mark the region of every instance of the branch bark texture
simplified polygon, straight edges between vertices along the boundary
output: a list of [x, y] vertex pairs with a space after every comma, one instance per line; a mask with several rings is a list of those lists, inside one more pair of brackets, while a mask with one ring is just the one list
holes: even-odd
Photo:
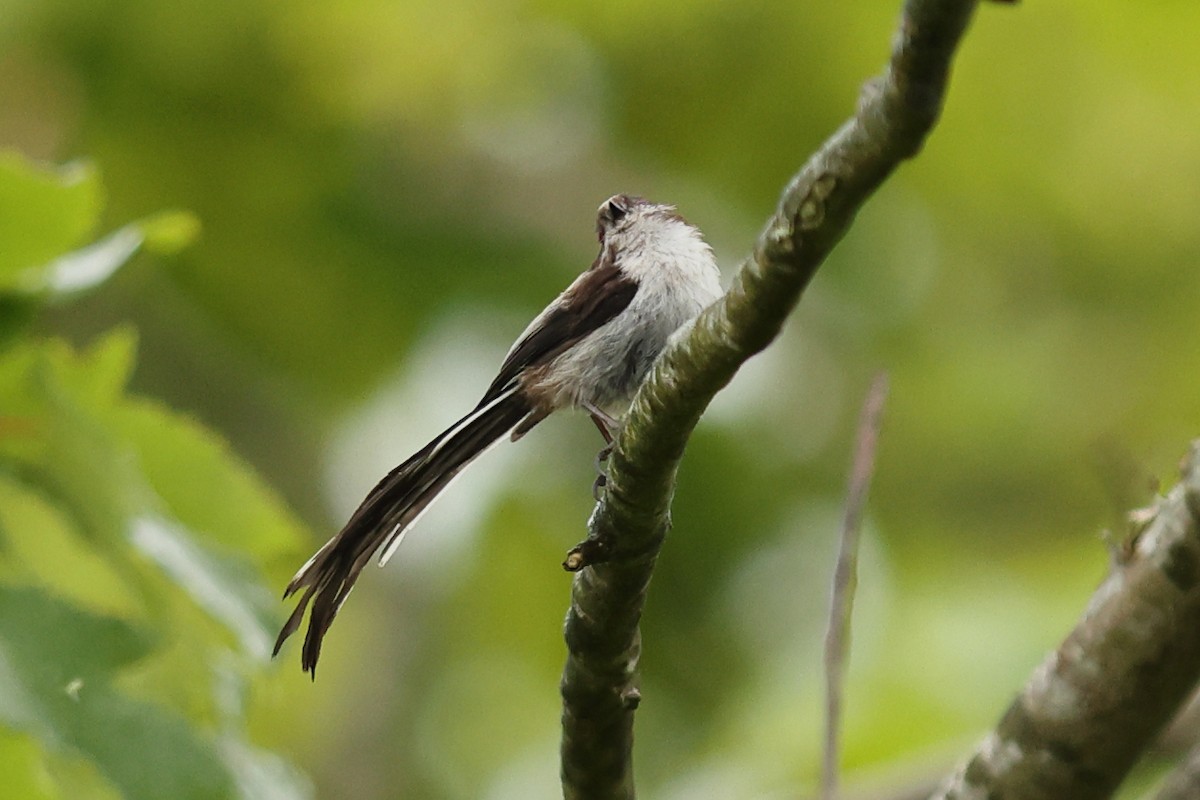
[[669, 512], [677, 469], [690, 433], [714, 395], [731, 380], [741, 364], [773, 340], [825, 257], [846, 232], [858, 210], [899, 163], [916, 155], [940, 115], [954, 52], [977, 6], [977, 0], [906, 0], [885, 74], [865, 84], [855, 115], [834, 134], [787, 185], [775, 213], [756, 242], [752, 256], [741, 265], [727, 294], [698, 317], [692, 328], [669, 347], [635, 397], [608, 467], [608, 488], [590, 521], [588, 539], [568, 555], [567, 568], [577, 569], [565, 631], [568, 653], [561, 684], [563, 702], [562, 779], [566, 798], [631, 798], [635, 795], [631, 764], [633, 717], [639, 698], [635, 679], [640, 648], [638, 625], [656, 558], [670, 526]]
[[[1196, 441], [1184, 462], [1182, 480], [1153, 510], [1153, 517], [1096, 592], [1081, 621], [1060, 647], [1038, 668], [1025, 688], [967, 763], [933, 797], [938, 800], [1010, 797], [1029, 800], [1088, 799], [1109, 797], [1159, 731], [1184, 702], [1200, 675], [1200, 442]], [[1195, 774], [1184, 772], [1178, 780], [1195, 782]], [[1166, 788], [1162, 797], [1195, 796], [1191, 793], [1173, 794]]]

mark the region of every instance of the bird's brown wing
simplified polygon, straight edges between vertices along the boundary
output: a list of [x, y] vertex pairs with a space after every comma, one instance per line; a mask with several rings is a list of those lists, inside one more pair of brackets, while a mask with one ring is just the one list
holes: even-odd
[[590, 269], [583, 273], [530, 325], [525, 334], [512, 348], [500, 368], [499, 372], [480, 402], [480, 406], [486, 405], [514, 385], [524, 370], [547, 363], [568, 349], [585, 336], [609, 322], [629, 305], [637, 291], [638, 285], [618, 268], [606, 247]]

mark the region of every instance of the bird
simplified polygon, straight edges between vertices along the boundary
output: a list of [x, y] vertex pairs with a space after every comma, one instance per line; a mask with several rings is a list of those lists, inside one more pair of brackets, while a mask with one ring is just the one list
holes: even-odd
[[[698, 229], [683, 219], [674, 206], [655, 203], [639, 197], [619, 193], [602, 202], [597, 213], [598, 255], [592, 263], [527, 326], [510, 349], [477, 406], [377, 482], [342, 528], [302, 566], [285, 588], [284, 600], [300, 591], [298, 603], [279, 633], [272, 655], [277, 656], [286, 640], [299, 629], [307, 609], [312, 606], [301, 653], [301, 667], [314, 677], [324, 638], [363, 570], [377, 552], [381, 567], [389, 560], [406, 533], [446, 486], [483, 452], [506, 436], [516, 442], [555, 410], [573, 408], [587, 412], [606, 442], [597, 463], [608, 453], [620, 426], [619, 415], [672, 336], [721, 295], [720, 273], [712, 250]], [[602, 470], [596, 489], [604, 484]]]

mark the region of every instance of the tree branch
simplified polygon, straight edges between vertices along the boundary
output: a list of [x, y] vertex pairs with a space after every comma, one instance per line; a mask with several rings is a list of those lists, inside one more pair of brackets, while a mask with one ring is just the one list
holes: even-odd
[[1151, 509], [1110, 574], [1096, 592], [1081, 621], [1056, 652], [1050, 655], [971, 759], [933, 796], [938, 800], [963, 800], [982, 797], [1018, 797], [1034, 800], [1069, 797], [1078, 800], [1109, 797], [1200, 678], [1200, 442], [1196, 440], [1182, 467], [1182, 481]]
[[562, 679], [563, 712], [562, 779], [566, 798], [632, 798], [634, 794], [631, 759], [633, 714], [639, 699], [635, 676], [640, 646], [638, 623], [655, 561], [670, 524], [669, 511], [677, 469], [689, 435], [715, 393], [728, 383], [744, 361], [767, 346], [776, 335], [824, 258], [846, 232], [856, 212], [897, 165], [918, 152], [942, 109], [952, 56], [976, 8], [977, 0], [906, 0], [886, 73], [864, 86], [856, 114], [822, 146], [785, 188], [776, 212], [756, 242], [752, 256], [741, 265], [727, 294], [698, 317], [692, 328], [669, 347], [635, 397], [609, 464], [607, 491], [590, 520], [588, 539], [570, 552], [564, 566], [577, 571], [564, 633], [569, 651]]
[[1161, 785], [1153, 795], [1153, 800], [1190, 800], [1200, 795], [1200, 747], [1193, 747], [1184, 757], [1171, 773], [1166, 777]]

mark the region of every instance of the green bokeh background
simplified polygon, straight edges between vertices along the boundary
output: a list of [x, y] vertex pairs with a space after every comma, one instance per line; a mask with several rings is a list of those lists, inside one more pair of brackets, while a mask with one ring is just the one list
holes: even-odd
[[[682, 468], [674, 521], [647, 607], [636, 764], [646, 798], [791, 797], [814, 786], [822, 705], [820, 650], [829, 578], [858, 406], [874, 372], [890, 371], [891, 393], [868, 515], [847, 700], [845, 780], [863, 793], [939, 775], [964, 754], [1078, 615], [1109, 559], [1100, 533], [1165, 482], [1200, 423], [1200, 6], [1099, 0], [1084, 7], [1045, 3], [983, 7], [957, 59], [946, 112], [922, 154], [886, 183], [818, 276], [779, 342], [747, 366], [700, 424]], [[626, 191], [673, 203], [710, 236], [727, 276], [745, 253], [791, 172], [851, 112], [859, 86], [882, 66], [898, 12], [896, 0], [853, 3], [629, 0], [593, 2], [152, 0], [6, 0], [0, 7], [0, 146], [52, 163], [87, 157], [102, 171], [109, 228], [168, 207], [190, 209], [204, 226], [198, 242], [175, 256], [142, 255], [97, 293], [41, 316], [37, 329], [86, 346], [122, 322], [138, 329], [140, 346], [132, 387], [220, 431], [309, 525], [312, 541], [276, 556], [269, 578], [278, 589], [383, 472], [473, 404], [514, 335], [594, 255], [593, 210], [607, 195]], [[386, 571], [369, 571], [329, 637], [316, 684], [301, 676], [293, 646], [248, 697], [251, 738], [307, 771], [320, 798], [536, 798], [556, 796], [560, 630], [570, 582], [557, 563], [584, 531], [596, 434], [582, 417], [563, 416], [481, 462], [412, 533]]]

